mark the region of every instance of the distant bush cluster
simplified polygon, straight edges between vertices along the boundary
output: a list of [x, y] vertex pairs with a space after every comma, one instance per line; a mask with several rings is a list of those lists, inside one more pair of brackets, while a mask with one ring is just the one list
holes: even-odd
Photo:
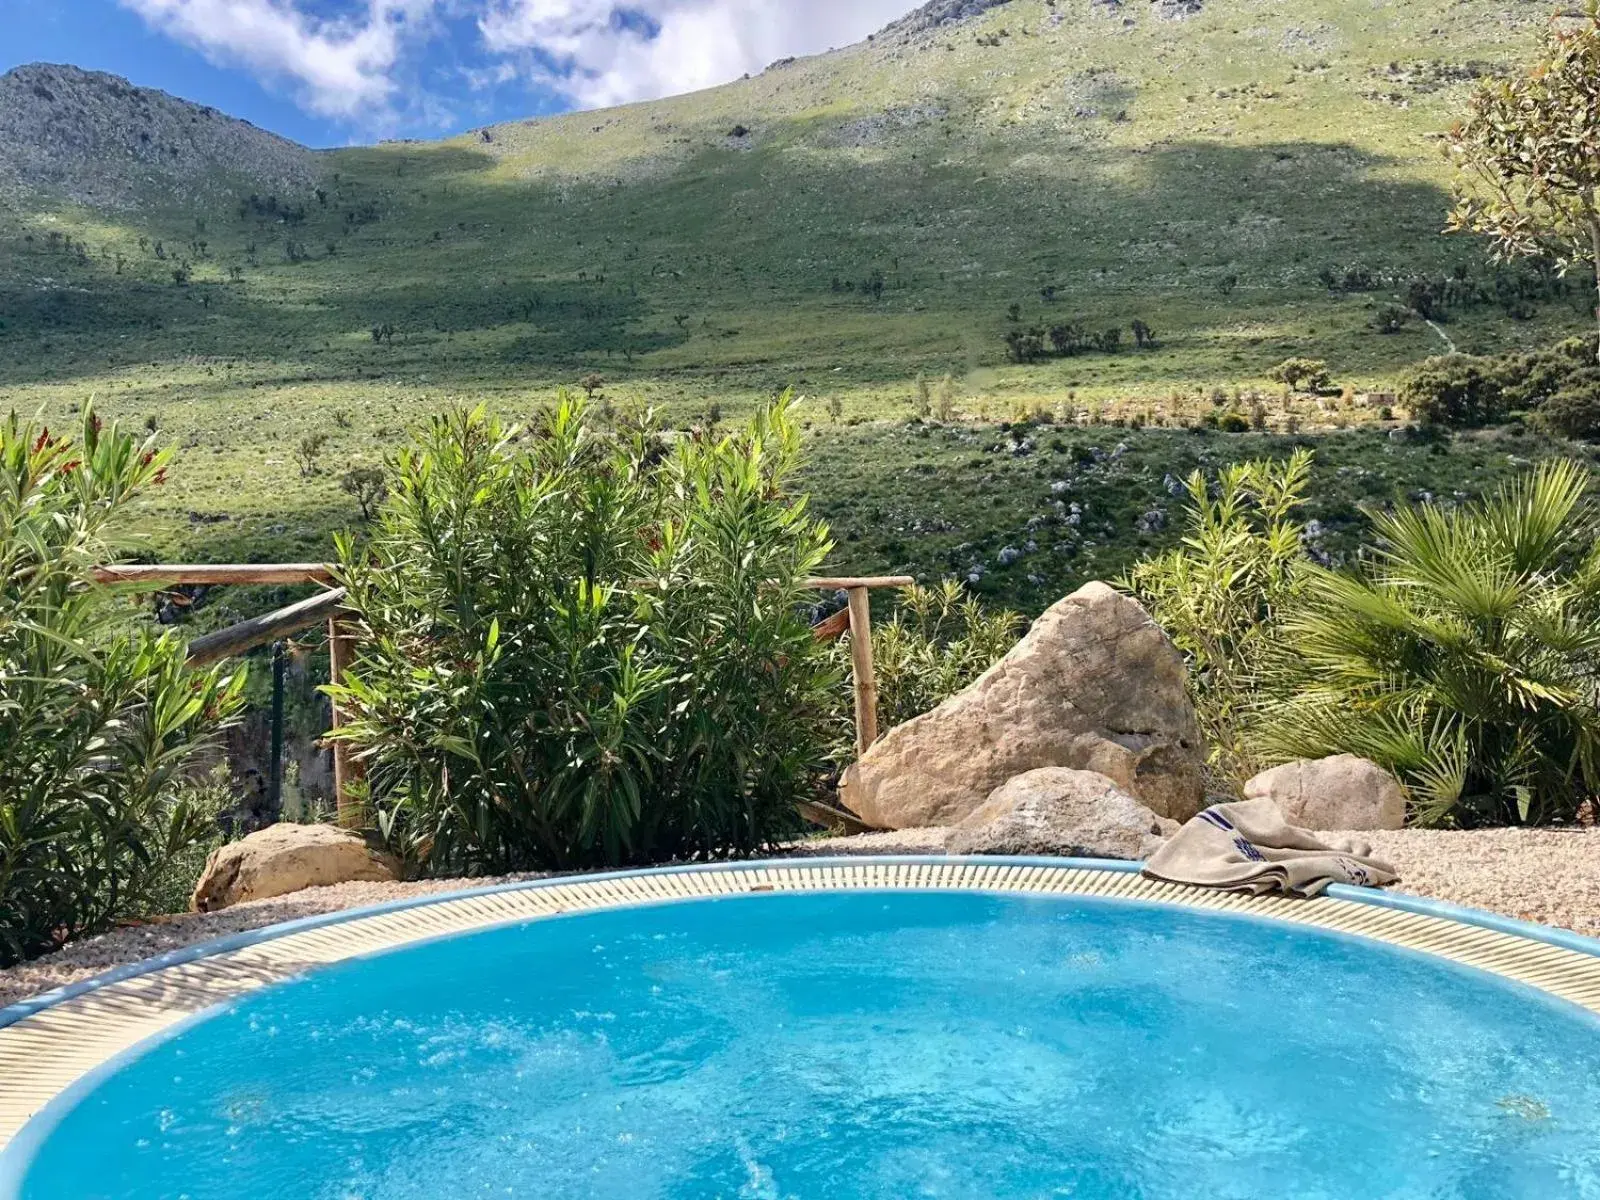
[[[1080, 320], [1008, 330], [1004, 338], [1009, 360], [1016, 363], [1030, 363], [1053, 356], [1067, 358], [1090, 353], [1117, 354], [1126, 346], [1121, 326], [1116, 326], [1094, 331]], [[1156, 348], [1155, 331], [1142, 320], [1134, 320], [1129, 327], [1134, 348], [1141, 350]], [[1020, 305], [1011, 305], [1007, 319], [1015, 325], [1021, 321]]]
[[1545, 351], [1489, 357], [1453, 355], [1427, 359], [1409, 372], [1400, 383], [1399, 398], [1421, 424], [1447, 428], [1474, 428], [1499, 423], [1517, 414], [1528, 414], [1533, 423], [1552, 434], [1583, 440], [1600, 440], [1600, 367], [1597, 363], [1596, 338], [1573, 338]]
[[1458, 265], [1447, 275], [1433, 276], [1404, 274], [1374, 269], [1366, 266], [1324, 267], [1318, 274], [1318, 281], [1331, 292], [1349, 294], [1396, 291], [1404, 296], [1404, 304], [1385, 306], [1373, 322], [1383, 332], [1397, 332], [1411, 313], [1441, 323], [1449, 322], [1454, 312], [1496, 307], [1513, 320], [1529, 320], [1536, 316], [1540, 303], [1572, 302], [1579, 290], [1554, 262], [1538, 258], [1513, 264], [1491, 264], [1486, 274], [1475, 276], [1470, 265]]
[[1320, 392], [1330, 387], [1333, 381], [1326, 361], [1296, 357], [1282, 361], [1268, 372], [1268, 379], [1282, 383], [1290, 389]]

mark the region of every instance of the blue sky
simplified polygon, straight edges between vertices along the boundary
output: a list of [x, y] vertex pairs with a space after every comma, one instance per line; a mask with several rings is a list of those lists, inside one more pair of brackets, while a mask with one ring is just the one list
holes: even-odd
[[0, 71], [32, 61], [64, 62], [113, 73], [231, 113], [310, 145], [327, 146], [394, 136], [437, 137], [495, 121], [672, 95], [725, 82], [788, 55], [813, 53], [857, 41], [916, 5], [912, 0], [0, 0]]

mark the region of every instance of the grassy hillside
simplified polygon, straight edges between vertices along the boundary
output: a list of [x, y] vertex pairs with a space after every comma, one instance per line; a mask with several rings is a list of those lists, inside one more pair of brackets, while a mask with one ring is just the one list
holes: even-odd
[[[1545, 341], [1588, 324], [1588, 293], [1527, 271], [1495, 273], [1474, 241], [1441, 235], [1450, 178], [1436, 144], [1475, 78], [1526, 58], [1549, 6], [1524, 0], [1352, 5], [1346, 0], [1012, 0], [957, 26], [892, 28], [868, 42], [691, 97], [484, 130], [439, 144], [392, 144], [322, 154], [314, 187], [165, 201], [129, 184], [129, 206], [89, 210], [45, 189], [0, 210], [0, 405], [62, 417], [93, 394], [101, 410], [160, 428], [185, 448], [173, 483], [148, 514], [152, 553], [213, 558], [316, 555], [356, 510], [335, 484], [346, 465], [377, 459], [405, 428], [445, 402], [484, 400], [513, 416], [547, 403], [553, 390], [596, 372], [612, 405], [650, 405], [682, 424], [790, 386], [812, 398], [815, 488], [841, 528], [840, 566], [962, 571], [986, 556], [988, 588], [1031, 607], [1171, 531], [1130, 531], [1166, 494], [1165, 476], [1278, 443], [1166, 432], [1195, 420], [1217, 389], [1262, 389], [1268, 424], [1282, 436], [1373, 424], [1376, 412], [1281, 396], [1264, 374], [1290, 354], [1328, 359], [1337, 383], [1379, 387], [1405, 364], [1447, 347], [1492, 351]], [[1476, 487], [1523, 445], [1445, 454], [1356, 430], [1324, 441], [1333, 511], [1364, 495]], [[1038, 552], [1002, 577], [994, 556], [1023, 537], [1045, 498], [1028, 490], [1060, 481], [1056, 462], [1129, 444], [1111, 469], [1090, 455], [1066, 481], [1114, 526], [1073, 551]], [[1010, 363], [1006, 334], [1065, 323], [1121, 331], [1121, 351]], [[1471, 294], [1435, 326], [1413, 317], [1398, 333], [1378, 333], [1373, 318], [1417, 282], [1449, 275]], [[908, 432], [919, 376], [946, 386], [962, 422], [938, 432]], [[988, 450], [1010, 436], [994, 423], [1041, 409], [1082, 429], [1040, 434], [1033, 454]], [[328, 435], [317, 473], [302, 477], [293, 449], [310, 433]], [[1154, 348], [1132, 349], [1133, 320], [1155, 330]], [[1134, 418], [1157, 429], [1120, 432], [1103, 423]]]

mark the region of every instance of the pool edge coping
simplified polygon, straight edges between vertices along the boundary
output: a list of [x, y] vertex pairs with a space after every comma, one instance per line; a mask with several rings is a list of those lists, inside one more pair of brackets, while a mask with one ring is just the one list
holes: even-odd
[[[408, 897], [287, 920], [198, 942], [117, 967], [0, 1008], [0, 1030], [70, 1000], [159, 971], [276, 940], [293, 934], [459, 900], [586, 882], [595, 883], [661, 875], [707, 872], [737, 872], [780, 866], [841, 866], [873, 863], [919, 865], [970, 863], [1143, 874], [1143, 861], [1039, 856], [964, 856], [929, 854], [899, 855], [817, 855], [672, 865], [588, 873], [572, 873]], [[1600, 958], [1600, 940], [1571, 931], [1450, 902], [1382, 889], [1333, 883], [1319, 898], [1339, 899], [1458, 922]], [[1192, 889], [1203, 894], [1217, 890], [1197, 886]]]
[[[1444, 902], [1340, 886], [1313, 900], [1248, 896], [1151, 880], [1138, 862], [1038, 857], [889, 856], [809, 856], [556, 876], [411, 897], [287, 921], [201, 942], [120, 967], [0, 1010], [0, 1056], [18, 1065], [18, 1095], [0, 1097], [0, 1193], [33, 1156], [26, 1148], [48, 1134], [50, 1114], [64, 1111], [107, 1073], [230, 1002], [316, 969], [437, 940], [558, 916], [776, 892], [961, 890], [1154, 904], [1262, 920], [1376, 942], [1496, 976], [1600, 1017], [1600, 940]], [[757, 876], [749, 887], [729, 879], [744, 874]], [[272, 944], [298, 936], [301, 942], [274, 950]], [[57, 1016], [53, 1011], [80, 999], [85, 1002]], [[149, 979], [173, 970], [165, 985]], [[296, 949], [304, 959], [287, 963]]]

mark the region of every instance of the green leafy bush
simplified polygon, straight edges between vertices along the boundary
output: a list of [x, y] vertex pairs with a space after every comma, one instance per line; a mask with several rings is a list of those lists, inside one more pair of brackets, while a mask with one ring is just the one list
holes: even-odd
[[1268, 372], [1268, 378], [1297, 390], [1319, 391], [1331, 386], [1331, 378], [1327, 363], [1323, 361], [1296, 357], [1284, 360]]
[[51, 950], [73, 937], [97, 931], [158, 901], [170, 863], [215, 835], [214, 814], [197, 808], [186, 791], [185, 778], [239, 710], [242, 678], [187, 669], [183, 645], [172, 637], [130, 632], [91, 572], [111, 551], [115, 521], [135, 495], [164, 479], [166, 456], [113, 428], [102, 429], [90, 413], [77, 444], [11, 418], [0, 429], [0, 729], [0, 967]]
[[[956, 581], [946, 581], [937, 587], [910, 586], [900, 592], [900, 606], [892, 618], [873, 625], [873, 654], [878, 687], [879, 728], [890, 729], [928, 711], [968, 686], [1012, 648], [1020, 633], [1022, 618], [1011, 611], [989, 612]], [[854, 757], [853, 710], [846, 706], [843, 724], [850, 730], [842, 753]], [[837, 660], [841, 670], [848, 664], [848, 634], [841, 642]]]
[[1600, 441], [1600, 371], [1593, 369], [1573, 374], [1560, 390], [1543, 402], [1535, 414], [1535, 421], [1540, 427], [1558, 435], [1581, 440]]
[[1304, 596], [1284, 620], [1261, 729], [1261, 751], [1276, 760], [1349, 752], [1366, 756], [1392, 770], [1409, 786], [1419, 820], [1432, 824], [1498, 824], [1569, 819], [1600, 787], [1600, 545], [1584, 467], [1574, 462], [1547, 463], [1482, 502], [1454, 509], [1429, 504], [1390, 512], [1368, 510], [1379, 542], [1359, 573], [1348, 575], [1308, 568]]
[[1374, 314], [1371, 324], [1381, 334], [1390, 335], [1400, 333], [1409, 323], [1411, 311], [1404, 307], [1392, 304], [1383, 306]]
[[525, 438], [477, 410], [440, 416], [392, 466], [389, 494], [367, 542], [339, 541], [339, 573], [356, 613], [361, 650], [356, 669], [331, 690], [351, 716], [339, 733], [370, 766], [370, 798], [383, 834], [428, 870], [465, 872], [652, 861], [678, 856], [753, 852], [799, 830], [796, 802], [808, 796], [826, 757], [836, 673], [800, 611], [812, 598], [804, 585], [831, 547], [825, 530], [785, 488], [797, 464], [798, 431], [785, 400], [773, 404], [740, 433], [663, 440], [646, 427], [608, 438], [591, 425], [583, 403], [565, 398], [544, 428]]
[[223, 829], [231, 824], [224, 815], [240, 801], [230, 768], [225, 760], [219, 760], [204, 774], [190, 774], [176, 789], [177, 798], [189, 811], [197, 827], [205, 830], [206, 834], [167, 856], [152, 871], [139, 904], [129, 915], [136, 917], [158, 916], [188, 911], [192, 894], [210, 855], [229, 839]]
[[1139, 562], [1120, 584], [1144, 604], [1190, 662], [1190, 687], [1215, 770], [1239, 783], [1259, 765], [1248, 743], [1247, 728], [1262, 682], [1263, 666], [1278, 635], [1277, 624], [1299, 594], [1305, 558], [1301, 546], [1302, 526], [1293, 519], [1310, 479], [1312, 455], [1303, 449], [1284, 461], [1263, 460], [1227, 467], [1218, 474], [1215, 490], [1200, 471], [1188, 478], [1188, 532], [1179, 548]]
[[1506, 356], [1493, 361], [1498, 363], [1497, 372], [1502, 381], [1506, 406], [1511, 409], [1535, 410], [1553, 395], [1567, 387], [1576, 373], [1594, 369], [1592, 347], [1581, 339], [1569, 339], [1555, 347], [1527, 354]]
[[1499, 360], [1462, 355], [1449, 355], [1425, 359], [1402, 379], [1398, 397], [1420, 424], [1451, 428], [1474, 428], [1493, 423], [1504, 416], [1506, 405], [1504, 392], [1505, 364]]

